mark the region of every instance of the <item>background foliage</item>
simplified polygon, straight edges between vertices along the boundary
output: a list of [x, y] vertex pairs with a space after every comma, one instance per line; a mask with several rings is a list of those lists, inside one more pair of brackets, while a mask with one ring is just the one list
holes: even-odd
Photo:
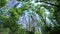
[[[17, 0], [17, 1], [22, 2], [22, 6], [20, 8], [16, 8], [16, 7], [10, 7], [7, 5], [9, 1], [12, 1], [12, 0], [0, 0], [0, 34], [60, 34], [60, 14], [59, 13], [60, 13], [60, 0], [35, 0], [36, 1], [31, 3], [31, 1], [30, 0]], [[29, 18], [32, 19], [25, 25], [28, 25], [28, 23], [30, 24], [29, 26], [30, 26], [30, 28], [32, 28], [31, 31], [28, 30], [27, 27], [29, 28], [28, 26], [26, 26], [26, 28], [23, 28], [22, 24], [19, 24], [18, 21], [21, 15], [22, 16], [23, 15], [24, 17], [25, 13], [28, 13]], [[38, 14], [39, 17], [36, 17], [36, 14]], [[26, 12], [24, 13], [25, 10], [27, 10], [28, 12]], [[23, 19], [23, 22], [24, 22], [24, 20], [26, 20], [26, 19]], [[41, 4], [37, 3], [40, 2]], [[37, 18], [39, 18], [38, 21]], [[33, 4], [36, 3], [36, 4]], [[32, 12], [29, 12], [32, 11]], [[32, 23], [32, 24], [29, 23]], [[48, 14], [48, 13], [50, 13]], [[47, 19], [49, 19], [47, 20]], [[32, 25], [32, 27], [31, 26]], [[19, 3], [18, 3], [19, 4]], [[17, 5], [17, 4], [16, 4]], [[47, 12], [48, 11], [48, 12]], [[47, 13], [46, 12], [47, 12]], [[25, 16], [26, 17], [26, 16]], [[35, 16], [35, 17], [34, 16]], [[36, 18], [36, 19], [35, 19]], [[49, 21], [48, 21], [49, 20]], [[22, 23], [22, 22], [21, 22]], [[33, 24], [33, 25], [32, 25]], [[39, 30], [40, 29], [40, 30]]]

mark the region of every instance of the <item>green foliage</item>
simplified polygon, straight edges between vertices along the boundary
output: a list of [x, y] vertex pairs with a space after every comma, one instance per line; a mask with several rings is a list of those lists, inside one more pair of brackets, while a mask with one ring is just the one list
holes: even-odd
[[9, 0], [0, 0], [0, 7], [1, 7], [5, 6], [8, 1]]
[[10, 29], [8, 28], [4, 29], [6, 28], [0, 28], [0, 34], [9, 34]]
[[40, 32], [39, 31], [35, 31], [35, 34], [40, 34]]
[[50, 34], [60, 34], [60, 26], [55, 26], [53, 30], [50, 31]]
[[[0, 27], [2, 31], [1, 33], [5, 34], [6, 33], [7, 34], [11, 33], [11, 34], [19, 34], [22, 33], [23, 34], [23, 32], [20, 32], [20, 30], [21, 28], [20, 28], [20, 25], [19, 26], [17, 22], [18, 21], [19, 15], [23, 14], [22, 13], [21, 10], [19, 9], [16, 10], [13, 8], [9, 10], [9, 13], [11, 14], [10, 17], [5, 15], [6, 13], [4, 14], [4, 16], [2, 16], [3, 14], [2, 15], [0, 15], [0, 19], [2, 22], [0, 22], [1, 24], [0, 24]], [[5, 29], [9, 28], [7, 31]], [[9, 17], [8, 19], [7, 17]], [[18, 11], [20, 11], [18, 12]], [[8, 15], [8, 13], [7, 14]], [[2, 29], [3, 29], [3, 30]], [[22, 30], [23, 30], [23, 29]], [[5, 32], [6, 31], [6, 32]], [[24, 32], [25, 32], [25, 31]]]
[[50, 34], [51, 29], [52, 28], [46, 25], [44, 25], [43, 27], [42, 25], [42, 30], [43, 34]]
[[[30, 0], [18, 0], [18, 1], [24, 1], [23, 3], [23, 6], [21, 8], [12, 8], [10, 10], [7, 11], [5, 8], [7, 8], [7, 7], [2, 8], [2, 10], [0, 9], [0, 34], [40, 34], [40, 32], [35, 30], [34, 32], [31, 32], [31, 31], [26, 31], [26, 29], [22, 28], [22, 26], [20, 26], [20, 24], [18, 24], [17, 20], [18, 22], [19, 16], [21, 16], [23, 13], [24, 10], [29, 10], [29, 9], [32, 10], [33, 12], [29, 13], [31, 15], [33, 16], [35, 14], [35, 12], [39, 15], [40, 18], [40, 20], [39, 20], [41, 22], [37, 23], [38, 25], [37, 26], [40, 26], [42, 30], [42, 32], [43, 34], [60, 34], [60, 14], [59, 14], [60, 13], [60, 10], [59, 10], [60, 8], [59, 7], [60, 7], [59, 3], [60, 4], [60, 1], [59, 0], [43, 0], [43, 1], [46, 1], [46, 2], [44, 2], [42, 5], [39, 5], [39, 4], [36, 6], [33, 3], [30, 3]], [[52, 23], [54, 24], [55, 22], [54, 20], [56, 20], [56, 23], [57, 25], [54, 25], [54, 27], [53, 27], [50, 25], [49, 26], [46, 24], [47, 22], [49, 23], [48, 21], [46, 21], [47, 14], [45, 12], [46, 12], [45, 9], [47, 9], [50, 13], [48, 17], [51, 22]], [[8, 0], [0, 0], [0, 7], [2, 7], [5, 6], [8, 1]], [[55, 4], [55, 6], [53, 6], [51, 5], [51, 6], [49, 6], [47, 5], [49, 3], [45, 4], [46, 2], [51, 2], [52, 4]], [[7, 16], [10, 13], [10, 15], [9, 16]], [[42, 23], [43, 25], [40, 25]], [[24, 2], [27, 1], [27, 2]], [[2, 14], [2, 13], [4, 13]], [[57, 25], [59, 25], [57, 26]], [[57, 5], [57, 6], [56, 5]], [[35, 28], [35, 27], [34, 28]], [[34, 32], [35, 32], [35, 33]]]
[[16, 1], [20, 1], [22, 0], [18, 0]]
[[58, 24], [60, 24], [60, 11], [56, 12], [54, 12], [55, 19], [57, 20]]
[[16, 11], [15, 9], [14, 11], [13, 7], [11, 10], [10, 8], [11, 18], [16, 20], [17, 18], [18, 20], [19, 15]]
[[19, 10], [18, 8], [16, 12], [20, 15], [22, 15], [23, 11], [22, 7], [21, 9], [20, 7]]

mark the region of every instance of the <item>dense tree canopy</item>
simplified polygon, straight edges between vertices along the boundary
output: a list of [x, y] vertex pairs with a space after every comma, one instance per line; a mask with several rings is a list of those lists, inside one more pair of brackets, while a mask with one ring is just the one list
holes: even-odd
[[60, 0], [0, 0], [0, 34], [60, 34], [60, 13], [59, 15], [60, 11]]

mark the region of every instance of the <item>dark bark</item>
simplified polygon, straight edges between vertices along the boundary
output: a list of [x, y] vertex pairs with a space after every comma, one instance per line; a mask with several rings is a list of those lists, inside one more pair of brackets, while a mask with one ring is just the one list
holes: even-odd
[[15, 7], [20, 4], [18, 3], [13, 7]]
[[27, 34], [33, 34], [35, 33], [31, 31], [27, 31]]
[[[38, 2], [43, 2], [47, 4], [51, 4], [49, 5], [57, 7], [58, 10], [60, 10], [60, 5], [59, 4], [57, 5], [50, 2], [42, 1], [35, 1]], [[59, 3], [59, 2], [58, 1], [58, 3]]]

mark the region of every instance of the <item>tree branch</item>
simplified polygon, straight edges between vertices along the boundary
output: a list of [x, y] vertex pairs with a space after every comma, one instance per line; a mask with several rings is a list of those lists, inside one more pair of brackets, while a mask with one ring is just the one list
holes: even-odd
[[44, 1], [35, 1], [38, 2], [43, 2], [47, 4], [49, 4], [58, 8], [60, 7], [60, 5], [56, 5], [52, 3]]

